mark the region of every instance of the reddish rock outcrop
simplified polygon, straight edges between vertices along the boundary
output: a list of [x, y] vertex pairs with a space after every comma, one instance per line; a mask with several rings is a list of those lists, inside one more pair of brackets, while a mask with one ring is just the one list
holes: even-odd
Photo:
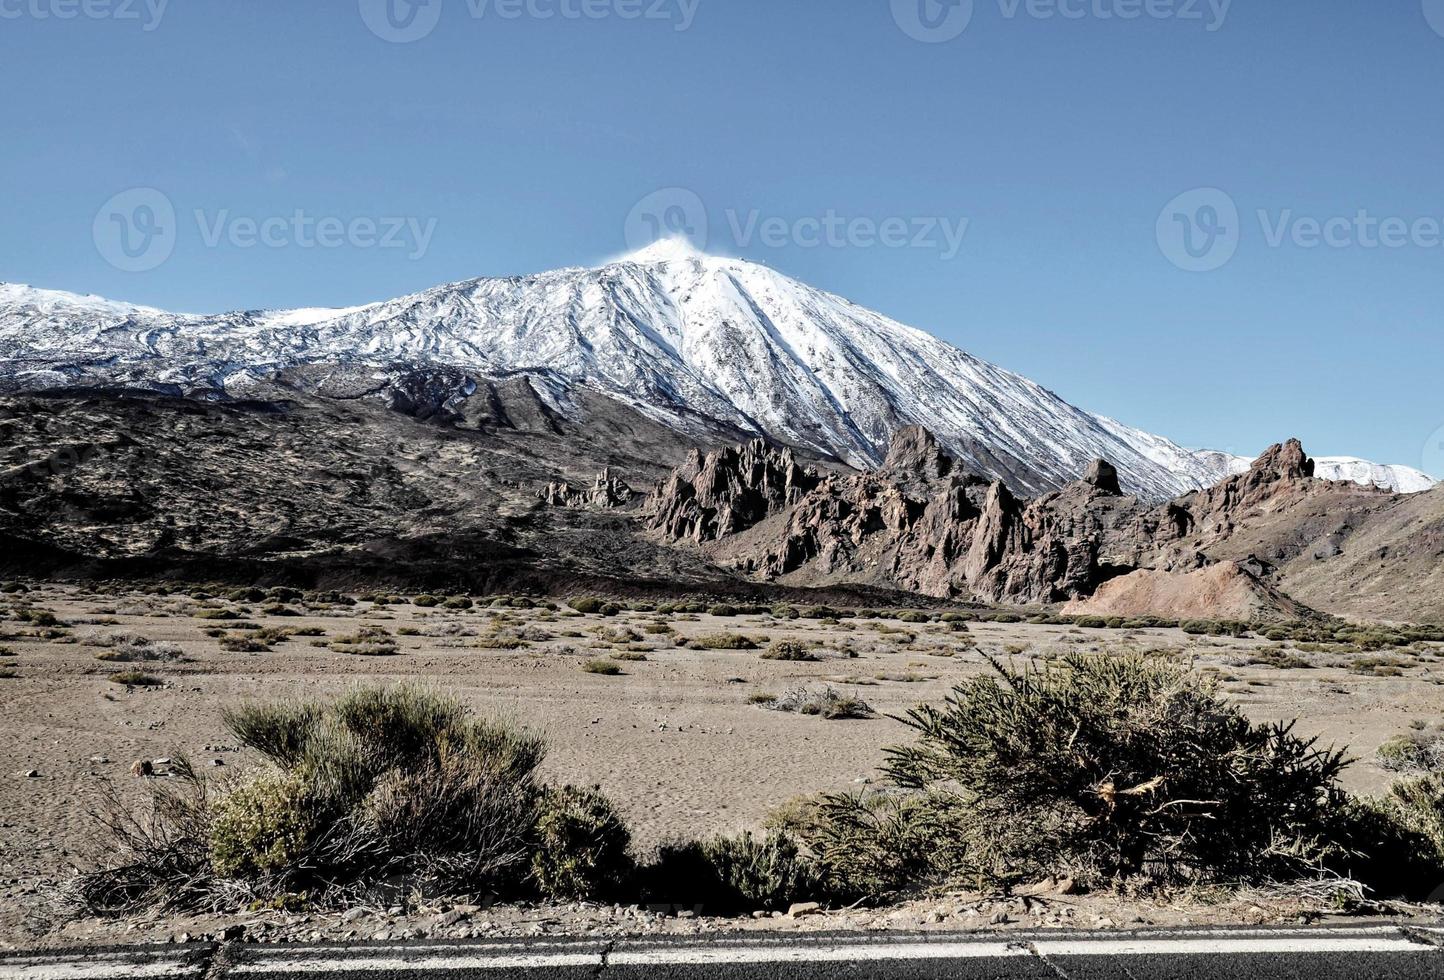
[[871, 474], [824, 473], [797, 465], [791, 453], [758, 442], [702, 456], [696, 453], [653, 493], [651, 529], [665, 539], [695, 541], [714, 561], [766, 579], [821, 585], [849, 581], [892, 586], [938, 596], [965, 596], [1022, 604], [1059, 603], [1089, 598], [1105, 583], [1141, 570], [1181, 577], [1216, 563], [1207, 550], [1230, 536], [1238, 521], [1274, 502], [1322, 491], [1311, 477], [1313, 465], [1296, 440], [1269, 449], [1250, 470], [1212, 488], [1157, 507], [1123, 494], [1115, 467], [1103, 460], [1094, 461], [1078, 481], [1033, 500], [1019, 500], [1000, 482], [989, 482], [962, 471], [925, 429], [911, 427], [898, 431], [882, 468]]
[[539, 495], [544, 502], [550, 506], [574, 508], [592, 507], [608, 509], [626, 506], [638, 495], [625, 481], [612, 475], [610, 468], [606, 468], [598, 475], [590, 488], [577, 488], [565, 481], [550, 482]]

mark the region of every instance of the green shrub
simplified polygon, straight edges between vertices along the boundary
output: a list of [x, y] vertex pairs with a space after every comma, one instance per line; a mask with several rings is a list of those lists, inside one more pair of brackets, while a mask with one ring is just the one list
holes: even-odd
[[903, 613], [897, 618], [901, 621], [911, 623], [926, 623], [931, 621], [931, 617], [926, 613], [919, 611], [908, 611]]
[[790, 904], [803, 900], [822, 900], [828, 897], [815, 865], [803, 855], [795, 840], [784, 833], [772, 832], [759, 839], [750, 834], [662, 846], [653, 862], [640, 872], [643, 897], [646, 902], [700, 907], [705, 915], [733, 915], [756, 910], [784, 911]]
[[277, 770], [261, 772], [216, 802], [210, 827], [209, 842], [212, 867], [219, 876], [233, 878], [281, 872], [303, 858], [315, 832], [316, 813], [304, 782], [295, 775]]
[[771, 607], [770, 614], [773, 618], [787, 620], [794, 620], [799, 618], [799, 612], [795, 607], [788, 605], [779, 605]]
[[604, 604], [604, 600], [594, 597], [577, 597], [568, 601], [568, 605], [577, 612], [585, 614], [591, 614], [599, 612]]
[[[890, 889], [913, 881], [1006, 883], [1085, 871], [1103, 881], [1257, 881], [1305, 874], [1332, 853], [1327, 832], [1347, 799], [1336, 782], [1344, 757], [1293, 735], [1290, 726], [1254, 724], [1215, 695], [1210, 683], [1156, 658], [1073, 656], [1017, 671], [993, 661], [997, 678], [979, 677], [956, 688], [942, 707], [918, 706], [904, 719], [919, 735], [917, 744], [891, 749], [885, 773], [894, 790], [879, 797], [829, 797], [825, 830], [809, 844], [842, 881], [875, 877]], [[921, 856], [922, 868], [908, 866], [908, 877], [892, 877], [873, 866], [882, 852]]]
[[413, 598], [412, 604], [418, 607], [425, 608], [433, 608], [439, 606], [442, 601], [439, 597], [429, 594], [422, 594]]
[[475, 604], [471, 598], [466, 596], [457, 595], [448, 597], [442, 602], [442, 607], [453, 610], [471, 610]]
[[128, 687], [162, 687], [165, 682], [159, 677], [136, 670], [132, 670], [113, 674], [107, 679], [112, 683]]
[[606, 676], [617, 676], [623, 673], [621, 667], [616, 663], [609, 660], [598, 660], [583, 662], [581, 669], [586, 672]]
[[818, 656], [802, 642], [787, 640], [780, 640], [772, 643], [766, 651], [761, 654], [762, 659], [780, 661], [805, 662], [819, 660]]
[[803, 688], [791, 691], [775, 701], [771, 706], [776, 710], [821, 717], [827, 720], [859, 719], [873, 717], [871, 706], [855, 696], [828, 688], [812, 689]]
[[537, 844], [531, 865], [531, 873], [541, 891], [549, 897], [560, 900], [584, 899], [617, 894], [633, 871], [633, 863], [628, 853], [630, 834], [621, 818], [598, 788], [589, 790], [569, 787], [544, 790], [538, 801]]
[[[275, 874], [275, 885], [289, 890], [361, 879], [380, 872], [409, 874], [447, 888], [475, 889], [512, 887], [530, 861], [538, 792], [533, 775], [545, 751], [540, 740], [523, 731], [471, 717], [460, 703], [412, 686], [392, 688], [358, 688], [329, 703], [305, 702], [243, 706], [225, 713], [225, 723], [237, 741], [261, 753], [280, 770], [253, 776], [254, 790], [237, 798], [230, 825], [242, 829], [224, 836], [225, 875]], [[277, 826], [244, 830], [269, 812], [281, 815]]]
[[735, 606], [727, 604], [717, 604], [708, 608], [707, 614], [718, 617], [733, 617], [738, 615], [738, 610]]
[[216, 621], [220, 621], [235, 620], [239, 618], [239, 614], [233, 610], [216, 608], [204, 608], [196, 611], [192, 616], [197, 619]]
[[691, 639], [691, 646], [701, 649], [716, 650], [751, 650], [757, 648], [757, 644], [750, 638], [742, 634], [730, 633], [704, 634]]

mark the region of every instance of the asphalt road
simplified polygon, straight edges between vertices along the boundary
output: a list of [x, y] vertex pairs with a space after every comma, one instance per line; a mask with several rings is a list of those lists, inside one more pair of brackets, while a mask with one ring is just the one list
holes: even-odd
[[1145, 980], [1291, 978], [1302, 980], [1440, 980], [1444, 977], [1444, 929], [1380, 927], [1346, 929], [1153, 931], [1128, 933], [910, 934], [741, 935], [728, 937], [591, 940], [538, 939], [463, 943], [371, 943], [340, 947], [276, 946], [236, 943], [8, 955], [0, 958], [0, 980], [87, 980], [173, 978], [184, 980], [269, 980], [273, 978], [377, 978], [575, 980], [586, 978], [708, 980], [969, 980], [985, 978], [1042, 978], [1046, 980]]

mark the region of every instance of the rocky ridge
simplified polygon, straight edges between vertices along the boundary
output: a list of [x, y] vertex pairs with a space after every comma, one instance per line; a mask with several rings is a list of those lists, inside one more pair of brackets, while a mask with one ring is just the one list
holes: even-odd
[[[792, 584], [818, 585], [857, 581], [944, 597], [964, 597], [1019, 604], [1087, 603], [1110, 583], [1110, 605], [1137, 613], [1181, 602], [1190, 575], [1220, 597], [1219, 606], [1260, 615], [1303, 616], [1310, 611], [1277, 589], [1272, 580], [1279, 564], [1297, 558], [1316, 538], [1308, 516], [1383, 507], [1404, 499], [1380, 490], [1314, 479], [1314, 464], [1296, 439], [1271, 447], [1246, 470], [1207, 488], [1159, 505], [1124, 493], [1114, 465], [1095, 459], [1082, 478], [1036, 498], [1019, 498], [1003, 482], [970, 474], [921, 426], [899, 431], [881, 468], [851, 475], [798, 466], [789, 453], [757, 442], [693, 457], [658, 485], [652, 496], [650, 530], [664, 541], [693, 543], [711, 560], [749, 576]], [[1258, 551], [1240, 552], [1239, 542], [1258, 539]], [[1274, 528], [1271, 521], [1292, 530], [1296, 541]]]

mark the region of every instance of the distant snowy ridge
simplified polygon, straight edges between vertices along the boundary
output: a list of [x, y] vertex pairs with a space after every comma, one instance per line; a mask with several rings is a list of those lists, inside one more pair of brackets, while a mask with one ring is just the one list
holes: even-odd
[[[1076, 408], [1034, 382], [978, 359], [925, 333], [753, 263], [698, 253], [682, 242], [662, 242], [599, 268], [572, 268], [519, 277], [486, 278], [445, 285], [402, 298], [339, 310], [248, 311], [214, 315], [177, 314], [85, 296], [0, 283], [0, 391], [120, 385], [191, 394], [223, 391], [241, 396], [256, 379], [305, 365], [349, 365], [388, 373], [400, 367], [451, 367], [482, 377], [531, 375], [544, 397], [566, 412], [572, 387], [590, 388], [686, 433], [702, 418], [810, 449], [861, 467], [880, 463], [893, 432], [908, 424], [924, 424], [973, 471], [1005, 479], [1019, 492], [1037, 493], [1076, 479], [1097, 456], [1113, 462], [1128, 490], [1159, 499], [1216, 483], [1233, 464], [1227, 454], [1193, 453], [1167, 440]], [[1378, 471], [1402, 479], [1402, 467]]]

